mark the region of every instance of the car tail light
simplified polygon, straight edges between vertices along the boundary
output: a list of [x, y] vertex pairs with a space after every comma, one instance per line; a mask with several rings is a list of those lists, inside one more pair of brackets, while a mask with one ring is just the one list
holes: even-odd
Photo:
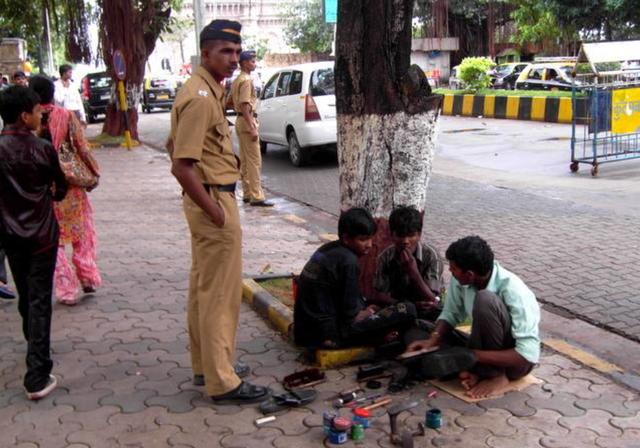
[[321, 115], [320, 117], [319, 111], [315, 102], [311, 95], [307, 94], [305, 97], [305, 121], [316, 121], [321, 120]]
[[82, 80], [82, 95], [83, 99], [88, 100], [90, 99], [90, 84], [89, 79], [90, 78], [86, 77]]

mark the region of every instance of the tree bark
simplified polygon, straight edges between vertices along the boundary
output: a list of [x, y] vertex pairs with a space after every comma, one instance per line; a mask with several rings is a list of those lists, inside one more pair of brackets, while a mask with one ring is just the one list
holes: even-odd
[[[113, 65], [113, 55], [116, 50], [122, 51], [126, 64], [126, 72], [125, 87], [127, 94], [129, 128], [134, 139], [138, 139], [137, 128], [138, 115], [137, 111], [142, 94], [142, 85], [144, 80], [145, 66], [149, 56], [154, 50], [157, 39], [167, 22], [171, 12], [168, 1], [148, 1], [135, 3], [131, 0], [101, 0], [100, 38], [104, 61], [108, 72], [112, 77], [115, 87], [118, 81]], [[125, 129], [125, 123], [122, 112], [117, 108], [117, 89], [113, 89], [112, 94], [112, 100], [107, 110], [106, 118], [103, 127], [103, 132], [115, 136], [122, 135]]]
[[371, 286], [377, 255], [391, 243], [387, 220], [391, 211], [398, 205], [412, 205], [424, 213], [428, 182], [430, 177], [437, 123], [442, 97], [432, 93], [424, 73], [419, 67], [410, 65], [413, 0], [342, 0], [339, 4], [336, 46], [336, 64], [335, 68], [340, 176], [341, 211], [354, 207], [364, 207], [370, 211], [379, 225], [372, 252], [362, 260], [362, 291], [369, 297], [376, 296]]

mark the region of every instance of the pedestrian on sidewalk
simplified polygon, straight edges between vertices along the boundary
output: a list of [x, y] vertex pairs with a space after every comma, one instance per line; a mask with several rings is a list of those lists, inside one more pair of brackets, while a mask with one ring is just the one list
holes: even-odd
[[64, 64], [59, 67], [60, 78], [55, 83], [55, 92], [54, 94], [55, 104], [74, 113], [76, 117], [85, 129], [87, 125], [85, 109], [78, 89], [74, 84], [72, 79], [73, 69], [71, 65]]
[[238, 160], [232, 149], [230, 129], [224, 114], [224, 89], [221, 82], [236, 70], [241, 49], [240, 23], [226, 20], [214, 20], [200, 32], [201, 64], [177, 94], [171, 114], [171, 131], [167, 146], [172, 159], [172, 173], [183, 188], [183, 208], [191, 233], [192, 262], [191, 266], [187, 315], [194, 384], [204, 384], [207, 392], [216, 404], [239, 404], [263, 401], [271, 391], [267, 388], [242, 381], [238, 374], [242, 370], [233, 365], [242, 290], [242, 236], [239, 214], [235, 197], [235, 188], [240, 176]]
[[59, 163], [57, 153], [50, 143], [36, 137], [32, 132], [38, 129], [41, 119], [40, 97], [31, 89], [21, 86], [14, 86], [0, 92], [0, 114], [6, 124], [0, 136], [0, 242], [5, 250], [19, 295], [18, 308], [23, 321], [22, 330], [27, 343], [26, 370], [24, 385], [28, 399], [39, 399], [47, 395], [56, 387], [57, 381], [51, 373], [53, 364], [50, 355], [50, 334], [52, 307], [51, 300], [59, 231], [53, 208], [53, 202], [63, 199], [67, 190], [66, 180]]
[[261, 171], [262, 161], [261, 157], [256, 108], [257, 97], [251, 74], [256, 68], [256, 52], [248, 50], [240, 53], [240, 65], [241, 73], [234, 81], [231, 88], [231, 96], [234, 108], [238, 115], [236, 120], [235, 127], [240, 146], [241, 170], [241, 177], [243, 189], [243, 202], [255, 206], [269, 207], [275, 205], [271, 202], [265, 200], [265, 196], [261, 186]]
[[[93, 293], [102, 283], [101, 277], [97, 264], [97, 240], [93, 217], [93, 209], [87, 193], [88, 188], [71, 184], [64, 200], [54, 205], [55, 212], [60, 228], [60, 237], [55, 274], [55, 297], [60, 304], [74, 305], [81, 299], [81, 293]], [[71, 145], [81, 155], [86, 155], [89, 151], [82, 127], [74, 113], [53, 104], [54, 92], [54, 83], [46, 76], [36, 75], [30, 81], [30, 85], [41, 98], [43, 114], [42, 125], [39, 132], [40, 136], [52, 143], [56, 151], [60, 151], [63, 144]], [[85, 163], [98, 176], [98, 168], [93, 158], [87, 155]], [[65, 249], [69, 244], [72, 248], [72, 261], [75, 271], [68, 261]]]
[[[451, 244], [446, 252], [452, 276], [443, 310], [428, 338], [410, 343], [407, 351], [412, 351], [444, 345], [459, 345], [462, 341], [471, 351], [476, 363], [470, 369], [459, 372], [459, 380], [471, 398], [484, 398], [498, 392], [512, 380], [516, 380], [530, 373], [540, 357], [540, 344], [539, 333], [540, 311], [535, 295], [519, 277], [504, 268], [494, 260], [494, 255], [488, 243], [478, 236], [468, 236]], [[423, 358], [428, 368], [435, 368], [436, 364], [455, 365], [458, 355], [453, 355], [450, 360], [436, 352]], [[468, 317], [472, 317], [471, 331], [468, 338], [453, 330]], [[463, 353], [461, 365], [466, 363], [467, 354]]]

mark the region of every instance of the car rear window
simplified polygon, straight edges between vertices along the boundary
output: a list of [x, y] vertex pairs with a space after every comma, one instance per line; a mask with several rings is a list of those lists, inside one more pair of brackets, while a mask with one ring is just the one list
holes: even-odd
[[314, 71], [311, 76], [310, 85], [310, 91], [312, 96], [335, 95], [335, 91], [334, 72], [333, 68], [327, 68]]
[[89, 77], [89, 79], [90, 87], [95, 88], [103, 88], [110, 87], [111, 85], [111, 78], [107, 76], [102, 76], [98, 77]]

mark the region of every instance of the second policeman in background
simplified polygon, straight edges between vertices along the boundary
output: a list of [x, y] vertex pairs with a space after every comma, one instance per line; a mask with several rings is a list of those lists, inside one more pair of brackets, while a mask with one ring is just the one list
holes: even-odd
[[236, 132], [240, 143], [241, 175], [243, 190], [243, 201], [253, 206], [274, 206], [271, 202], [265, 200], [265, 196], [261, 186], [261, 168], [262, 164], [259, 139], [256, 109], [256, 94], [251, 74], [256, 68], [256, 55], [254, 51], [243, 51], [240, 55], [240, 65], [241, 73], [234, 81], [231, 88], [231, 95], [235, 111], [238, 115], [236, 122]]

